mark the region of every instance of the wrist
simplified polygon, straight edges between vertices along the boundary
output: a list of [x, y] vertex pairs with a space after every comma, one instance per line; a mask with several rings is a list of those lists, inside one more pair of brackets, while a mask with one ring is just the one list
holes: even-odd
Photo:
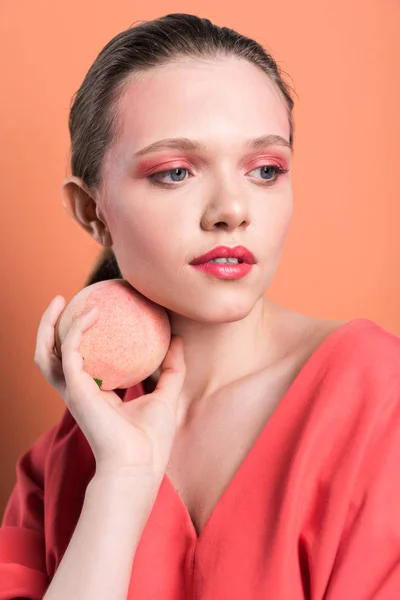
[[103, 489], [118, 489], [123, 490], [125, 494], [130, 492], [134, 495], [142, 494], [151, 497], [157, 495], [162, 479], [158, 478], [151, 472], [147, 469], [133, 469], [129, 467], [102, 465], [97, 465], [95, 473], [89, 484], [90, 488]]

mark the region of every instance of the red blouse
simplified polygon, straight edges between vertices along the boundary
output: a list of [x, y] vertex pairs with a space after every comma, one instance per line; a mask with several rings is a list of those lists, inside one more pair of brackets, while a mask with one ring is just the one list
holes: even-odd
[[[314, 352], [291, 385], [222, 495], [198, 537], [186, 507], [167, 476], [163, 480], [134, 558], [127, 600], [305, 600], [399, 600], [400, 593], [400, 338], [367, 319], [354, 319], [330, 334]], [[43, 597], [68, 545], [80, 515], [86, 488], [95, 471], [95, 462], [89, 444], [67, 409], [60, 422], [42, 434], [17, 462], [17, 480], [8, 502], [0, 530], [0, 600], [22, 597], [38, 600]], [[143, 394], [142, 383], [126, 390], [125, 402]]]

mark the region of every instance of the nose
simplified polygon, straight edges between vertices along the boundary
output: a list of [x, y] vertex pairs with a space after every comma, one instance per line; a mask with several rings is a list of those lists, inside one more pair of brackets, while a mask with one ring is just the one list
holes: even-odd
[[229, 231], [239, 228], [247, 228], [250, 223], [250, 218], [248, 202], [243, 191], [238, 188], [233, 190], [231, 186], [221, 186], [214, 193], [204, 210], [201, 221], [201, 227], [205, 230], [211, 230], [215, 228], [225, 229]]

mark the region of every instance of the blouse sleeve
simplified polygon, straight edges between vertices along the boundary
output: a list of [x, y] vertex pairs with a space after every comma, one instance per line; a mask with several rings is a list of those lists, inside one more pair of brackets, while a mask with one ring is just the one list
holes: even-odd
[[359, 468], [359, 475], [350, 506], [345, 528], [342, 535], [324, 600], [342, 600], [347, 597], [356, 600], [394, 600], [400, 598], [400, 406], [399, 391], [396, 391], [397, 397], [384, 405], [378, 416], [373, 439]]
[[22, 598], [32, 600], [42, 600], [48, 586], [48, 577], [46, 571], [46, 562], [44, 528], [44, 475], [45, 461], [54, 431], [53, 427], [44, 433], [22, 456], [17, 462], [16, 471], [16, 482], [7, 503], [0, 529], [0, 600], [13, 600], [17, 598]]

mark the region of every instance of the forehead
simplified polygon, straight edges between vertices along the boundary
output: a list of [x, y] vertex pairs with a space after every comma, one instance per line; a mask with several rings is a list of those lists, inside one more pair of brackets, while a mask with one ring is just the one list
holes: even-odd
[[276, 86], [260, 68], [245, 60], [234, 57], [225, 57], [216, 59], [180, 59], [173, 63], [154, 68], [133, 78], [125, 87], [118, 104], [118, 113], [120, 126], [116, 143], [120, 151], [129, 154], [161, 138], [185, 136], [201, 140], [207, 145], [220, 142], [224, 145], [237, 143], [242, 139], [263, 134], [274, 134], [289, 138], [290, 130], [286, 105]]

